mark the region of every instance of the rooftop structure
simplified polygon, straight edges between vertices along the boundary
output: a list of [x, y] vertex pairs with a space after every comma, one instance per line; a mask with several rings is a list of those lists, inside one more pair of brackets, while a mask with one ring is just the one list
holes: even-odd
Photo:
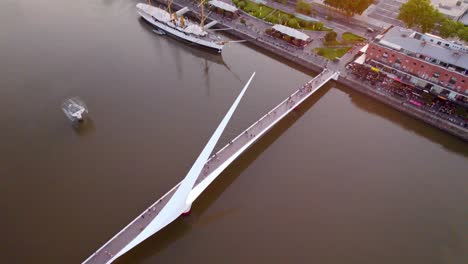
[[458, 21], [466, 12], [468, 8], [468, 1], [466, 0], [431, 0], [432, 3], [436, 9], [443, 14], [453, 20]]
[[454, 67], [461, 73], [465, 73], [468, 68], [468, 47], [457, 43], [448, 41], [437, 36], [429, 34], [422, 34], [412, 30], [399, 27], [392, 27], [385, 35], [377, 36], [377, 42], [382, 45], [407, 54], [416, 56], [417, 57], [422, 55], [436, 62], [449, 66]]
[[232, 13], [235, 13], [239, 10], [234, 6], [221, 1], [217, 0], [212, 0], [208, 2], [210, 5]]
[[292, 28], [285, 26], [277, 24], [272, 27], [272, 28], [277, 31], [281, 33], [289, 36], [299, 40], [305, 41], [309, 41], [310, 37], [306, 34], [302, 32]]
[[468, 24], [468, 13], [466, 13], [459, 19], [459, 22], [463, 23], [466, 27]]

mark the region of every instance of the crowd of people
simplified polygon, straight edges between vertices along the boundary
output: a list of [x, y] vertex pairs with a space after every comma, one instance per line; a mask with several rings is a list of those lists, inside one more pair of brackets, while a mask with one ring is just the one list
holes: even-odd
[[428, 92], [405, 83], [392, 79], [385, 73], [364, 65], [354, 63], [348, 65], [347, 68], [355, 78], [368, 83], [372, 86], [388, 95], [392, 96], [405, 101], [424, 110], [436, 115], [455, 124], [459, 125], [463, 127], [468, 127], [468, 109], [464, 106], [439, 97]]

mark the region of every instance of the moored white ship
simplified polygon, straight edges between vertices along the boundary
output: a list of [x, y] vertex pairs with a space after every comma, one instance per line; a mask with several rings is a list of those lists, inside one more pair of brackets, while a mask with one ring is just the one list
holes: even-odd
[[[204, 18], [202, 13], [202, 20], [200, 24], [196, 23], [185, 18], [182, 15], [190, 10], [186, 7], [176, 12], [172, 13], [160, 8], [146, 4], [140, 3], [136, 5], [138, 14], [147, 21], [159, 29], [168, 34], [186, 41], [190, 43], [214, 50], [220, 53], [226, 43], [213, 33], [206, 31], [218, 22], [213, 21], [204, 26]], [[170, 1], [169, 6], [170, 8]]]

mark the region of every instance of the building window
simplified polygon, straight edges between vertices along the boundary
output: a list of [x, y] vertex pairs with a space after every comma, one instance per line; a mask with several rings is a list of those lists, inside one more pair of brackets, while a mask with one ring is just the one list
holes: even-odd
[[382, 56], [385, 58], [389, 57], [388, 56], [387, 52], [384, 52]]
[[421, 68], [424, 68], [424, 65], [420, 65]]
[[450, 84], [455, 84], [457, 80], [457, 78], [455, 77], [451, 77], [449, 81]]
[[440, 73], [436, 72], [433, 74], [434, 79], [435, 78], [439, 78], [440, 77]]
[[395, 55], [393, 54], [390, 56], [395, 57]]
[[413, 65], [416, 66], [416, 62], [413, 62]]
[[398, 57], [395, 61], [395, 63], [400, 64], [401, 64], [400, 58], [399, 60]]
[[437, 45], [441, 45], [441, 41], [439, 41], [438, 40]]

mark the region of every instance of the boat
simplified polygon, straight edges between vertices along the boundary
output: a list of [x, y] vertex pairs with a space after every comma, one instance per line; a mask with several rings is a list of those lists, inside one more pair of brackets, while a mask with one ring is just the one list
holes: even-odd
[[82, 123], [86, 117], [88, 113], [88, 110], [85, 103], [79, 98], [77, 97], [71, 97], [73, 98], [66, 99], [62, 104], [62, 110], [65, 114], [68, 119], [73, 123]]
[[204, 5], [203, 0], [200, 5], [201, 15], [201, 20], [199, 24], [186, 18], [182, 15], [190, 11], [188, 7], [184, 7], [176, 12], [171, 12], [171, 8], [172, 0], [169, 0], [167, 10], [147, 4], [139, 3], [136, 5], [137, 13], [145, 20], [157, 28], [157, 29], [171, 36], [178, 38], [187, 42], [193, 44], [216, 51], [220, 54], [227, 41], [222, 41], [217, 35], [208, 29], [218, 23], [214, 20], [205, 25], [204, 22], [206, 18], [203, 13], [203, 7]]

